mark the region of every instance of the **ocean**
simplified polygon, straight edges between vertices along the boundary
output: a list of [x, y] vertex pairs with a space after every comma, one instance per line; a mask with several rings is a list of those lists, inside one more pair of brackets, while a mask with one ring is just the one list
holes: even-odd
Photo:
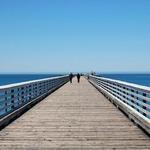
[[137, 84], [145, 86], [149, 86], [150, 88], [150, 74], [101, 74], [97, 75], [102, 77], [114, 79], [128, 82]]
[[[13, 83], [17, 83], [21, 82], [34, 80], [46, 78], [59, 76], [64, 74], [0, 74], [0, 86], [3, 85], [11, 84]], [[137, 84], [141, 85], [148, 86], [150, 87], [150, 74], [99, 74], [98, 76], [114, 79], [128, 82]]]
[[41, 79], [45, 78], [54, 77], [62, 75], [63, 74], [0, 74], [0, 86], [2, 85], [6, 85], [16, 83], [28, 81]]

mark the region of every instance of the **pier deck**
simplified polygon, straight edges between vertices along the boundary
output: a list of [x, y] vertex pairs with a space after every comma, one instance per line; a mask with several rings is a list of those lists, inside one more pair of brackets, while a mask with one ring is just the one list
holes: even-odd
[[144, 149], [150, 149], [150, 138], [140, 129], [136, 126], [119, 110], [85, 79], [81, 78], [80, 84], [77, 83], [75, 79], [74, 79], [72, 84], [68, 83], [53, 93], [24, 114], [2, 130], [0, 132], [0, 149], [39, 149], [39, 150], [46, 149], [60, 149], [67, 150], [82, 149], [89, 150], [98, 149], [96, 150], [105, 149], [137, 149], [141, 150]]

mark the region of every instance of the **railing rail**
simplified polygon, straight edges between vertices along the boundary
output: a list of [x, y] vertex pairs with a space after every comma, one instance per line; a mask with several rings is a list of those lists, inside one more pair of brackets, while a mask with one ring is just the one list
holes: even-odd
[[[103, 93], [109, 98], [113, 99], [116, 104], [120, 106], [121, 106], [121, 108], [125, 113], [129, 114], [129, 111], [132, 119], [136, 117], [135, 122], [139, 123], [143, 128], [144, 125], [144, 129], [148, 130], [149, 134], [150, 132], [150, 87], [148, 87], [130, 83], [117, 80], [109, 79], [107, 78], [94, 76], [90, 75], [91, 76], [88, 76], [89, 81], [95, 86]], [[145, 126], [146, 123], [146, 128]]]
[[56, 77], [48, 78], [47, 78], [39, 80], [34, 80], [26, 82], [19, 83], [2, 86], [0, 86], [0, 118], [2, 118], [7, 115], [11, 113], [21, 107], [32, 101], [37, 98], [47, 94], [56, 89], [62, 85], [69, 81], [69, 76], [67, 75], [63, 76]]

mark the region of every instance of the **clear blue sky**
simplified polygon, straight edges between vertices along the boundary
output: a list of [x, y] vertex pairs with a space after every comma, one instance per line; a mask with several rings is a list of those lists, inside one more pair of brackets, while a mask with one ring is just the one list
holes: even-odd
[[116, 72], [150, 72], [150, 0], [1, 0], [0, 3], [0, 73], [9, 73], [48, 72], [59, 72], [82, 71]]

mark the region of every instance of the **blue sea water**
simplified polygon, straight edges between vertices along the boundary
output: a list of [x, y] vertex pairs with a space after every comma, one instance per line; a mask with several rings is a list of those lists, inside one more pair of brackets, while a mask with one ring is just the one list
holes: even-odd
[[[41, 79], [45, 78], [59, 76], [63, 74], [0, 74], [0, 87], [1, 85], [5, 85], [9, 84], [22, 82], [27, 81]], [[137, 84], [141, 85], [148, 86], [150, 87], [150, 74], [99, 74], [98, 76], [114, 79], [128, 82]]]
[[0, 86], [3, 85], [11, 84], [16, 83], [28, 81], [40, 79], [52, 77], [59, 76], [62, 74], [0, 74]]
[[114, 79], [128, 82], [137, 84], [141, 85], [148, 86], [150, 87], [150, 74], [101, 74], [97, 75], [102, 77]]

